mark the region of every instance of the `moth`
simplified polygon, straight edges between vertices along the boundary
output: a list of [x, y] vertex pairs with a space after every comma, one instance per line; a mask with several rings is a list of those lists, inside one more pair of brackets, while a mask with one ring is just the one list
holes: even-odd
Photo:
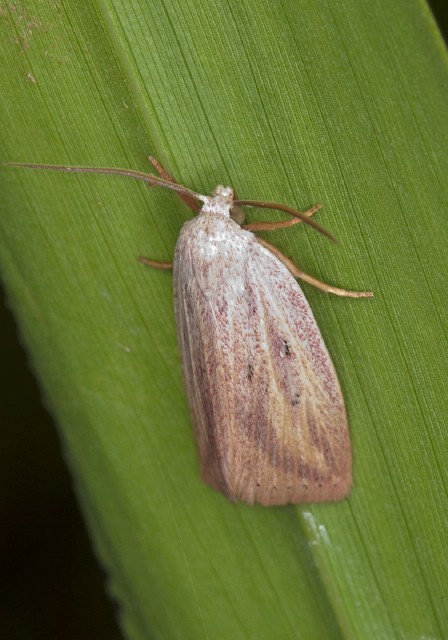
[[[153, 157], [149, 158], [160, 176], [124, 169], [43, 165], [10, 163], [17, 166], [72, 172], [106, 173], [137, 178], [151, 186], [156, 185], [174, 190], [198, 215], [183, 225], [176, 245], [173, 264], [139, 258], [152, 267], [173, 268], [175, 313], [181, 362], [198, 451], [201, 476], [203, 481], [233, 501], [240, 500], [267, 506], [340, 500], [348, 495], [352, 485], [351, 446], [343, 397], [335, 370], [311, 310], [295, 278], [299, 278], [326, 292], [356, 298], [373, 296], [372, 292], [353, 292], [328, 285], [303, 272], [274, 246], [252, 232], [288, 227], [302, 221], [335, 240], [310, 217], [321, 205], [302, 213], [282, 204], [238, 199], [233, 188], [217, 185], [211, 197], [199, 194], [177, 183]], [[280, 222], [260, 222], [244, 225], [244, 206], [282, 210], [293, 217]], [[203, 202], [201, 210], [196, 201]]]

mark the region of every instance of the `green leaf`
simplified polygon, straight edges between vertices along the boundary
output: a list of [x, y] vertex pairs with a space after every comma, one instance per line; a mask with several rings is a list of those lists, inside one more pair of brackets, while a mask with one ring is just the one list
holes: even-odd
[[190, 214], [174, 194], [111, 176], [59, 174], [6, 167], [1, 170], [1, 267], [8, 294], [45, 397], [60, 426], [63, 447], [98, 555], [109, 574], [111, 591], [119, 603], [126, 638], [214, 639], [439, 638], [448, 636], [446, 567], [447, 447], [446, 269], [447, 265], [447, 53], [425, 4], [406, 0], [338, 3], [237, 0], [174, 2], [107, 0], [95, 3], [29, 1], [1, 5], [1, 153], [3, 161], [127, 167], [148, 172], [151, 153], [184, 185], [206, 194], [218, 183], [231, 184], [241, 197], [280, 201], [303, 210], [318, 201], [325, 206], [316, 218], [341, 241], [337, 248], [303, 225], [268, 236], [307, 272], [340, 287], [375, 291], [373, 300], [336, 299], [303, 285], [338, 371], [346, 400], [355, 455], [353, 493], [338, 504], [276, 508], [231, 504], [200, 482], [176, 346], [170, 273], [146, 269], [135, 260], [139, 255], [170, 261], [180, 227]]

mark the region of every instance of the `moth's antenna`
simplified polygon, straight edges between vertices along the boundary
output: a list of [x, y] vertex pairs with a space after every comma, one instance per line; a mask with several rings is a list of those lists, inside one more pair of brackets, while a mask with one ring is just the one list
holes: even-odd
[[277, 203], [253, 201], [251, 200], [236, 200], [233, 204], [237, 206], [246, 206], [270, 209], [280, 210], [300, 219], [304, 222], [308, 224], [327, 237], [333, 242], [337, 244], [337, 240], [325, 229], [320, 225], [310, 218], [302, 213], [286, 205]]
[[112, 174], [127, 177], [131, 177], [142, 180], [152, 186], [159, 186], [164, 187], [194, 198], [204, 202], [209, 198], [205, 196], [197, 193], [183, 186], [160, 177], [128, 169], [97, 167], [78, 167], [59, 165], [31, 164], [27, 163], [18, 163], [10, 162], [5, 164], [8, 166], [13, 166], [37, 169], [42, 169], [65, 172], [78, 173], [93, 173]]

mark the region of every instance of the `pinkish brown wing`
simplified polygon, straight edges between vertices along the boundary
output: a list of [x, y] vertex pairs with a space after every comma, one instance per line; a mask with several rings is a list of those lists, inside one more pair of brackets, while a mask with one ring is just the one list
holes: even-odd
[[256, 241], [253, 235], [223, 216], [200, 216], [183, 226], [176, 249], [174, 271], [175, 305], [179, 344], [187, 393], [193, 422], [203, 480], [232, 500], [243, 500], [251, 504], [258, 502], [267, 506], [291, 503], [332, 501], [346, 497], [351, 487], [351, 448], [343, 399], [335, 371], [310, 308], [298, 284], [283, 264]]

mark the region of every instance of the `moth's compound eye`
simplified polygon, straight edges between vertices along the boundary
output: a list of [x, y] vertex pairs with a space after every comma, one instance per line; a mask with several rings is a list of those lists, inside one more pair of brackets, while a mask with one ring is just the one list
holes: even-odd
[[238, 206], [233, 206], [230, 210], [230, 216], [236, 223], [240, 225], [240, 226], [244, 224], [245, 218], [245, 212], [242, 207]]

